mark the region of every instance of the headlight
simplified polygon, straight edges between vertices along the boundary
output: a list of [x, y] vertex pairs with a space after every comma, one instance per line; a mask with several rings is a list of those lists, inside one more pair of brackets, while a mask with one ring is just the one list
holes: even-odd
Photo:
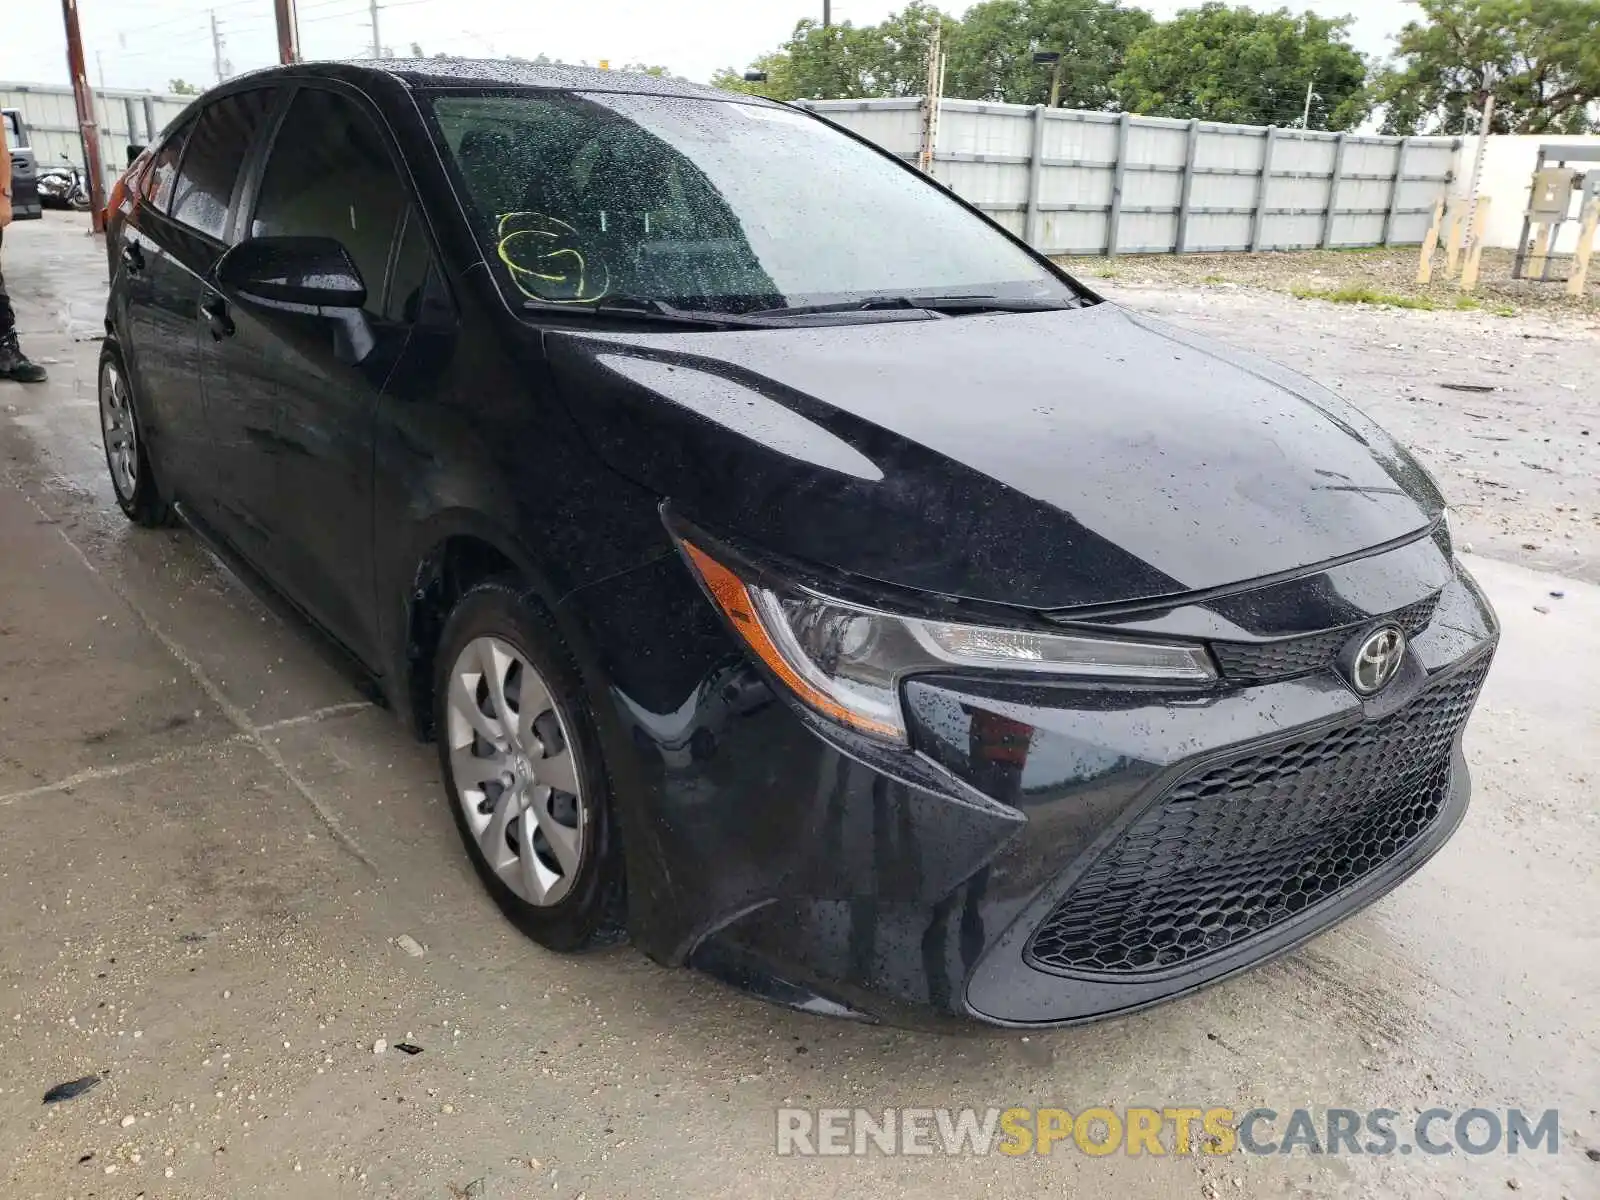
[[1115, 639], [963, 624], [901, 616], [840, 601], [797, 586], [777, 586], [743, 576], [688, 540], [680, 540], [681, 549], [711, 596], [745, 644], [800, 700], [819, 712], [863, 732], [904, 742], [906, 735], [899, 699], [899, 680], [912, 673], [961, 668], [994, 671], [1019, 671], [1058, 676], [1185, 682], [1208, 681], [1217, 677], [1207, 652], [1202, 646]]

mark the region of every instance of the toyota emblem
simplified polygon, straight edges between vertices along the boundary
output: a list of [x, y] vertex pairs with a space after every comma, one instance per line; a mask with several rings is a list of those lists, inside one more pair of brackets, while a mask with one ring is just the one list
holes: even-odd
[[1364, 696], [1375, 694], [1391, 682], [1400, 669], [1405, 653], [1405, 639], [1401, 630], [1393, 626], [1385, 626], [1368, 634], [1347, 652], [1345, 667], [1350, 683], [1358, 693]]

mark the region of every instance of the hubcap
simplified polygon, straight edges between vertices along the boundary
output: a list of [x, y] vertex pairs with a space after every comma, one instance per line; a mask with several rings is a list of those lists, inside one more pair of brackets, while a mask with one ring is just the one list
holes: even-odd
[[100, 392], [100, 405], [103, 433], [108, 463], [117, 494], [123, 501], [131, 501], [137, 488], [137, 436], [126, 382], [115, 364], [107, 361], [102, 370]]
[[452, 779], [462, 812], [485, 858], [498, 877], [521, 899], [539, 906], [557, 904], [570, 890], [582, 858], [588, 818], [568, 730], [554, 704], [548, 686], [525, 656], [497, 637], [473, 639], [461, 652], [450, 673], [446, 730]]

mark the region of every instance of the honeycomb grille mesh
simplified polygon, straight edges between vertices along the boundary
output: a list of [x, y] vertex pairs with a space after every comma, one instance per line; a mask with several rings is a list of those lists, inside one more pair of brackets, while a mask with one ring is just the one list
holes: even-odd
[[[1343, 645], [1359, 627], [1349, 626], [1305, 636], [1258, 643], [1214, 642], [1212, 648], [1224, 676], [1241, 681], [1256, 682], [1305, 674], [1331, 666]], [[1429, 624], [1439, 599], [1437, 594], [1384, 616], [1384, 621], [1396, 623], [1410, 638], [1419, 633]]]
[[1034, 933], [1026, 954], [1034, 966], [1079, 974], [1126, 975], [1186, 965], [1237, 945], [1341, 892], [1410, 847], [1436, 821], [1448, 793], [1451, 744], [1465, 723], [1488, 666], [1486, 661], [1439, 683], [1397, 713], [1320, 733], [1202, 769], [1177, 783], [1105, 852]]

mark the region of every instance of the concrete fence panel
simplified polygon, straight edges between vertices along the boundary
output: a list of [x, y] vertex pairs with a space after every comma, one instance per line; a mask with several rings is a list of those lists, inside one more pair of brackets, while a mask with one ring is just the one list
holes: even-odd
[[[1449, 186], [1459, 139], [1379, 137], [946, 99], [941, 106], [933, 177], [1047, 254], [1159, 253], [1287, 249], [1420, 243], [1435, 202]], [[915, 160], [921, 143], [921, 99], [800, 102], [905, 159]]]
[[[75, 101], [70, 87], [0, 82], [0, 107], [19, 109], [29, 129], [31, 146], [40, 167], [63, 164], [63, 156], [81, 170], [85, 167]], [[109, 178], [119, 174], [125, 163], [128, 144], [147, 145], [189, 105], [191, 97], [121, 90], [96, 91], [96, 116], [100, 134], [102, 162]]]

